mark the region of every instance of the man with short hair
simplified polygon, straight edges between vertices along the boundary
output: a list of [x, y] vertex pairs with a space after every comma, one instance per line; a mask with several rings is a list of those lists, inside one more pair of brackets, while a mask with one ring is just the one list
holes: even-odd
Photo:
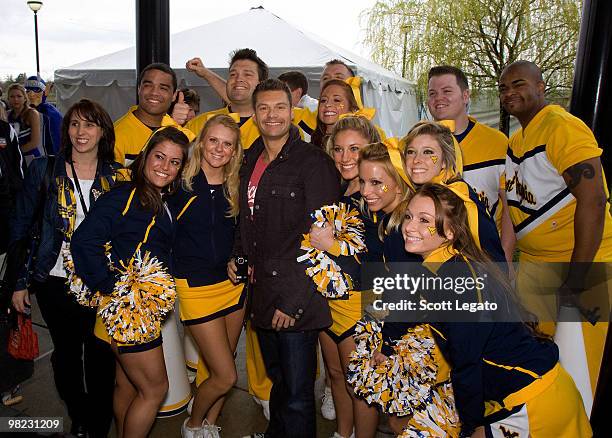
[[507, 259], [511, 261], [515, 239], [512, 225], [507, 215], [502, 216], [504, 194], [500, 187], [500, 181], [504, 172], [508, 139], [503, 133], [479, 122], [467, 112], [470, 95], [468, 80], [463, 71], [453, 66], [442, 65], [431, 68], [428, 74], [428, 108], [435, 121], [452, 120], [456, 123], [453, 133], [461, 148], [463, 160], [463, 178], [476, 192], [479, 198], [493, 218], [497, 219], [498, 227], [500, 231], [502, 244]]
[[291, 91], [292, 101], [292, 106], [300, 108], [307, 108], [312, 111], [316, 111], [318, 106], [318, 100], [311, 97], [307, 94], [308, 90], [308, 81], [306, 77], [302, 72], [296, 71], [289, 71], [279, 75], [278, 79], [286, 83]]
[[[128, 112], [114, 123], [116, 140], [115, 145], [115, 160], [126, 166], [132, 163], [143, 148], [154, 131], [160, 127], [169, 126], [180, 126], [166, 113], [176, 97], [177, 83], [176, 73], [171, 67], [163, 63], [152, 63], [145, 67], [141, 72], [138, 79], [138, 105], [131, 107]], [[191, 141], [194, 137], [193, 134], [181, 128]]]
[[[602, 153], [592, 132], [582, 121], [557, 105], [548, 104], [545, 99], [545, 85], [539, 66], [529, 61], [518, 61], [506, 66], [499, 79], [500, 102], [507, 111], [517, 118], [522, 127], [510, 137], [505, 166], [506, 190], [510, 215], [517, 237], [517, 247], [520, 253], [517, 286], [523, 300], [544, 292], [558, 287], [560, 304], [565, 305], [568, 297], [578, 298], [577, 293], [585, 290], [601, 292], [595, 298], [600, 306], [599, 311], [606, 319], [609, 312], [610, 277], [605, 268], [612, 259], [612, 219], [605, 180], [600, 159]], [[607, 323], [582, 324], [590, 377], [591, 389], [595, 391], [607, 330]], [[542, 300], [530, 309], [543, 321], [556, 315], [558, 302]], [[577, 344], [571, 347], [571, 356], [580, 350]], [[540, 303], [551, 305], [545, 309]]]
[[[334, 203], [340, 194], [340, 178], [331, 158], [323, 151], [301, 140], [297, 127], [292, 125], [291, 92], [284, 83], [276, 79], [269, 79], [259, 84], [253, 93], [254, 119], [261, 134], [245, 155], [240, 186], [240, 223], [233, 255], [247, 255], [253, 273], [251, 319], [257, 333], [267, 372], [273, 383], [270, 400], [270, 421], [264, 437], [311, 438], [316, 435], [314, 386], [317, 362], [316, 347], [319, 331], [331, 325], [331, 316], [326, 300], [315, 291], [315, 286], [297, 259], [303, 234], [308, 233], [312, 224], [311, 213], [325, 205]], [[236, 268], [233, 259], [228, 265], [228, 273], [232, 282], [236, 280]]]
[[[225, 98], [228, 103], [226, 107], [204, 113], [189, 121], [185, 126], [197, 135], [199, 134], [208, 119], [218, 114], [229, 114], [233, 116], [241, 128], [241, 139], [243, 148], [248, 149], [255, 140], [260, 136], [255, 124], [252, 119], [254, 111], [252, 104], [252, 93], [259, 82], [267, 79], [269, 70], [264, 61], [259, 58], [255, 50], [245, 48], [234, 51], [231, 56], [228, 79], [225, 85]], [[209, 70], [203, 64], [200, 58], [193, 58], [187, 62], [186, 68], [202, 78], [207, 78]]]
[[344, 81], [351, 77], [356, 77], [355, 72], [344, 62], [338, 59], [332, 59], [326, 63], [320, 78], [321, 90], [326, 82], [332, 79], [338, 79]]

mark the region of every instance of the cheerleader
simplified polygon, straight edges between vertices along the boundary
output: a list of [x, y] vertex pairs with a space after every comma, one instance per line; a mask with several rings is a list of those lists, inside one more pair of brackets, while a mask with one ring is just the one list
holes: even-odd
[[199, 349], [209, 375], [199, 386], [195, 396], [190, 418], [185, 420], [181, 432], [183, 437], [207, 436], [211, 438], [219, 436], [215, 423], [221, 409], [224, 395], [233, 387], [237, 379], [234, 355], [241, 330], [245, 311], [246, 289], [242, 283], [235, 285], [228, 279], [227, 264], [230, 259], [239, 207], [238, 202], [239, 172], [243, 155], [240, 139], [240, 129], [231, 117], [224, 115], [216, 115], [207, 121], [196, 142], [183, 174], [181, 187], [169, 202], [176, 219], [177, 230], [173, 252], [177, 290], [179, 300], [181, 320], [188, 328]]
[[72, 280], [73, 287], [81, 280], [94, 297], [99, 296], [99, 307], [95, 330], [96, 336], [110, 343], [117, 361], [114, 409], [118, 437], [146, 437], [152, 425], [158, 409], [167, 392], [168, 384], [162, 348], [161, 329], [162, 318], [173, 309], [175, 294], [174, 281], [168, 272], [173, 234], [173, 221], [162, 195], [175, 189], [187, 158], [189, 140], [178, 128], [166, 127], [155, 131], [142, 151], [130, 167], [132, 181], [118, 186], [100, 198], [74, 235], [72, 241], [75, 275]]
[[[363, 436], [363, 430], [371, 430], [371, 434], [375, 433], [377, 416], [375, 411], [367, 415], [370, 408], [359, 400], [353, 398], [347, 389], [344, 370], [348, 363], [350, 353], [354, 350], [355, 346], [352, 336], [356, 322], [361, 318], [361, 291], [350, 291], [347, 296], [337, 299], [330, 299], [329, 302], [333, 323], [331, 327], [321, 332], [319, 339], [326, 368], [326, 376], [329, 380], [335, 408], [337, 427], [334, 438], [350, 437], [354, 428], [356, 437]], [[341, 175], [346, 187], [344, 195], [339, 201], [357, 211], [368, 210], [363, 207], [359, 190], [359, 171], [358, 166], [359, 152], [365, 145], [380, 141], [379, 134], [373, 125], [364, 117], [349, 116], [339, 120], [334, 126], [327, 143], [327, 152], [333, 159]], [[382, 261], [382, 247], [377, 235], [377, 224], [373, 223], [367, 212], [359, 215], [365, 226], [365, 240], [369, 252], [363, 255], [371, 261]], [[329, 225], [323, 228], [313, 225], [310, 231], [310, 242], [314, 248], [325, 251], [333, 256], [339, 256], [332, 229]], [[358, 268], [354, 276], [357, 280], [360, 274]], [[353, 256], [343, 258], [353, 261]], [[345, 266], [340, 262], [344, 271]], [[362, 263], [364, 258], [360, 255]]]
[[[435, 322], [417, 325], [406, 323], [403, 332], [398, 330], [398, 323], [384, 325], [382, 331], [382, 351], [374, 351], [370, 364], [378, 370], [389, 369], [387, 365], [398, 357], [420, 357], [420, 363], [411, 363], [398, 369], [400, 376], [392, 375], [386, 382], [403, 381], [402, 388], [419, 387], [420, 393], [406, 393], [404, 389], [393, 392], [392, 401], [381, 403], [388, 408], [393, 407], [394, 414], [390, 423], [395, 432], [406, 437], [429, 436], [492, 437], [591, 437], [591, 429], [578, 392], [571, 378], [558, 363], [558, 347], [524, 322], [502, 322], [497, 318], [488, 322]], [[512, 295], [503, 274], [492, 266], [490, 257], [480, 248], [473, 237], [464, 200], [453, 189], [436, 184], [424, 184], [410, 200], [401, 229], [406, 251], [421, 256], [424, 270], [438, 277], [456, 276], [458, 272], [471, 277], [487, 272], [491, 281], [485, 282], [485, 287], [473, 293], [474, 297], [497, 299], [501, 303]], [[450, 379], [452, 388], [439, 382]], [[453, 417], [454, 405], [460, 421]], [[436, 368], [436, 375], [426, 375]]]
[[[462, 179], [463, 163], [460, 147], [448, 127], [444, 125], [445, 121], [439, 123], [425, 121], [417, 123], [401, 141], [403, 145], [403, 163], [405, 171], [414, 187], [430, 182], [451, 186], [465, 200], [469, 215], [472, 234], [480, 248], [484, 249], [495, 262], [504, 262], [506, 259], [495, 223], [473, 189]], [[394, 233], [400, 234], [399, 230], [395, 228]]]
[[[326, 82], [321, 91], [318, 104], [316, 127], [312, 135], [311, 143], [322, 148], [326, 145], [327, 138], [331, 132], [335, 124], [343, 114], [356, 113], [359, 109], [358, 103], [355, 97], [353, 91], [350, 85], [343, 81], [338, 79], [334, 79]], [[369, 118], [373, 117], [373, 111]]]

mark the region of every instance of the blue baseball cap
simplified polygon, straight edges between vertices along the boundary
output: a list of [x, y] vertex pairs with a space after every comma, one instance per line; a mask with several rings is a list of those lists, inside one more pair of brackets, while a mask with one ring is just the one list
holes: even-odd
[[37, 76], [32, 76], [28, 77], [24, 84], [24, 88], [27, 90], [39, 93], [40, 92], [44, 92], [46, 87], [46, 85], [43, 79]]

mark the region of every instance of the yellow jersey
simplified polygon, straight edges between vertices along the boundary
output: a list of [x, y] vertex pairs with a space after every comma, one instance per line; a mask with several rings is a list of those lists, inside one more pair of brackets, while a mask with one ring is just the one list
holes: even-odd
[[[115, 161], [127, 166], [133, 162], [147, 142], [153, 133], [152, 129], [144, 124], [134, 115], [134, 111], [139, 107], [133, 105], [127, 113], [120, 118], [114, 123], [115, 139], [115, 146], [114, 150], [115, 156]], [[193, 139], [193, 133], [188, 133], [175, 122], [167, 113], [162, 120], [161, 126], [175, 126], [183, 131], [188, 137], [191, 142]]]
[[476, 119], [469, 117], [472, 127], [459, 142], [463, 159], [463, 178], [474, 190], [493, 218], [500, 210], [499, 199], [500, 181], [505, 169], [505, 159], [508, 146], [508, 139], [502, 132], [480, 123]]
[[[571, 193], [562, 176], [563, 172], [573, 165], [591, 158], [599, 157], [602, 153], [590, 129], [579, 119], [569, 113], [558, 105], [547, 105], [530, 121], [526, 128], [520, 129], [511, 136], [505, 164], [505, 183], [510, 215], [517, 237], [517, 248], [521, 251], [521, 260], [538, 260], [556, 262], [570, 261], [574, 246], [574, 216], [576, 208], [576, 199]], [[607, 205], [602, 243], [593, 261], [612, 261], [612, 218]]]

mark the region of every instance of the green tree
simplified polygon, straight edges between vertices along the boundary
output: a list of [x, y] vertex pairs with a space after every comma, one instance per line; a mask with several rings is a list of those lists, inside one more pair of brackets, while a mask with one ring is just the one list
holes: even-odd
[[[417, 82], [419, 99], [423, 102], [428, 70], [434, 65], [447, 64], [462, 68], [468, 77], [474, 90], [496, 90], [499, 76], [505, 65], [521, 58], [535, 62], [542, 70], [548, 93], [553, 97], [567, 93], [571, 89], [580, 23], [581, 0], [378, 0], [373, 7], [362, 12], [362, 18], [366, 23], [366, 36], [364, 42], [370, 49], [374, 61]], [[509, 133], [509, 118], [500, 107], [500, 130]]]

